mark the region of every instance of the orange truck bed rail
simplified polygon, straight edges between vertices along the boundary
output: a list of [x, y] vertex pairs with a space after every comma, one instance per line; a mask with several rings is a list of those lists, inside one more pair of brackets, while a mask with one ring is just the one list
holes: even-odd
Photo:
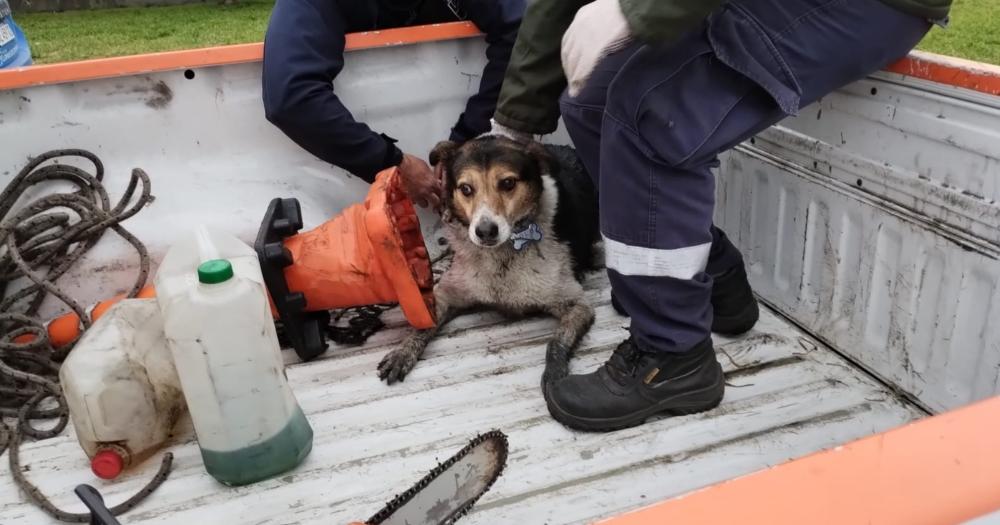
[[[0, 89], [11, 89], [39, 85], [61, 83], [172, 70], [197, 68], [260, 61], [263, 55], [263, 43], [253, 43], [98, 59], [54, 64], [37, 65], [0, 71]], [[1000, 67], [923, 52], [913, 52], [907, 57], [889, 67], [887, 71], [994, 95], [1000, 95]], [[347, 34], [346, 49], [355, 50], [481, 36], [479, 30], [471, 22], [453, 22]]]
[[1000, 396], [828, 450], [697, 491], [605, 521], [601, 525], [721, 524], [814, 525], [883, 525], [958, 524], [1000, 509], [1000, 447], [996, 444], [1000, 428]]

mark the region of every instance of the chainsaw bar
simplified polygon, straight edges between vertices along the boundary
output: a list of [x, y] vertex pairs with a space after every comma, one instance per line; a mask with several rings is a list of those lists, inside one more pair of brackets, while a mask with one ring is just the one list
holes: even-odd
[[[367, 521], [367, 525], [407, 523], [414, 525], [450, 525], [466, 514], [476, 502], [493, 484], [503, 471], [508, 453], [508, 443], [506, 435], [496, 429], [480, 435], [473, 439], [460, 451], [432, 470], [412, 487], [395, 497]], [[453, 470], [454, 479], [446, 485], [431, 487], [442, 474]], [[447, 494], [448, 498], [440, 499], [434, 490]], [[420, 494], [429, 487], [428, 494]], [[463, 489], [472, 493], [464, 494]]]

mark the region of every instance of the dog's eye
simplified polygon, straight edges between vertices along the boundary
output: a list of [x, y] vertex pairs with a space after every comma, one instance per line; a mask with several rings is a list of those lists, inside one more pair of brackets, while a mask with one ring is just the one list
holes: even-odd
[[472, 195], [474, 193], [474, 189], [469, 185], [464, 183], [459, 185], [459, 189], [462, 194], [467, 197]]
[[499, 181], [499, 190], [507, 192], [511, 191], [516, 187], [517, 180], [513, 178], [507, 178]]

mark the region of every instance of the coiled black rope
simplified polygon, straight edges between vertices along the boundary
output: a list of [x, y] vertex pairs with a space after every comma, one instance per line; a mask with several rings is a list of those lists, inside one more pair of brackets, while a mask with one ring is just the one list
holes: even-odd
[[[149, 256], [143, 244], [120, 224], [137, 213], [152, 200], [149, 176], [141, 169], [133, 169], [127, 189], [114, 207], [103, 184], [104, 168], [100, 160], [92, 153], [74, 148], [47, 152], [29, 161], [0, 194], [0, 456], [8, 447], [10, 468], [16, 482], [29, 498], [56, 519], [72, 522], [89, 522], [90, 514], [68, 513], [57, 508], [26, 478], [20, 464], [19, 446], [25, 437], [41, 440], [59, 435], [67, 426], [69, 414], [59, 383], [58, 368], [76, 341], [57, 349], [53, 348], [44, 322], [36, 316], [44, 300], [52, 295], [79, 315], [82, 331], [90, 327], [91, 321], [85, 308], [57, 286], [56, 281], [68, 271], [111, 229], [133, 246], [138, 253], [139, 272], [128, 296], [133, 298], [145, 284], [150, 268]], [[149, 483], [134, 496], [111, 510], [116, 515], [131, 509], [160, 485], [169, 473], [172, 455], [167, 453], [159, 471]], [[53, 183], [69, 184], [73, 189], [35, 196], [40, 186]], [[94, 172], [58, 162], [59, 158], [81, 158], [93, 164]], [[56, 425], [48, 429], [38, 429], [31, 422], [56, 419]], [[3, 417], [16, 419], [13, 428], [3, 421]], [[25, 286], [12, 291], [13, 283], [26, 281]]]

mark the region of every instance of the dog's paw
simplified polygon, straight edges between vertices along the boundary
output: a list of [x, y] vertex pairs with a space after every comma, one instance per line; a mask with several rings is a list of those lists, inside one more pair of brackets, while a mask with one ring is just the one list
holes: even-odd
[[402, 381], [408, 372], [412, 370], [417, 361], [417, 356], [413, 353], [404, 348], [393, 350], [383, 358], [378, 366], [378, 374], [381, 379], [386, 381], [390, 385], [398, 381]]

